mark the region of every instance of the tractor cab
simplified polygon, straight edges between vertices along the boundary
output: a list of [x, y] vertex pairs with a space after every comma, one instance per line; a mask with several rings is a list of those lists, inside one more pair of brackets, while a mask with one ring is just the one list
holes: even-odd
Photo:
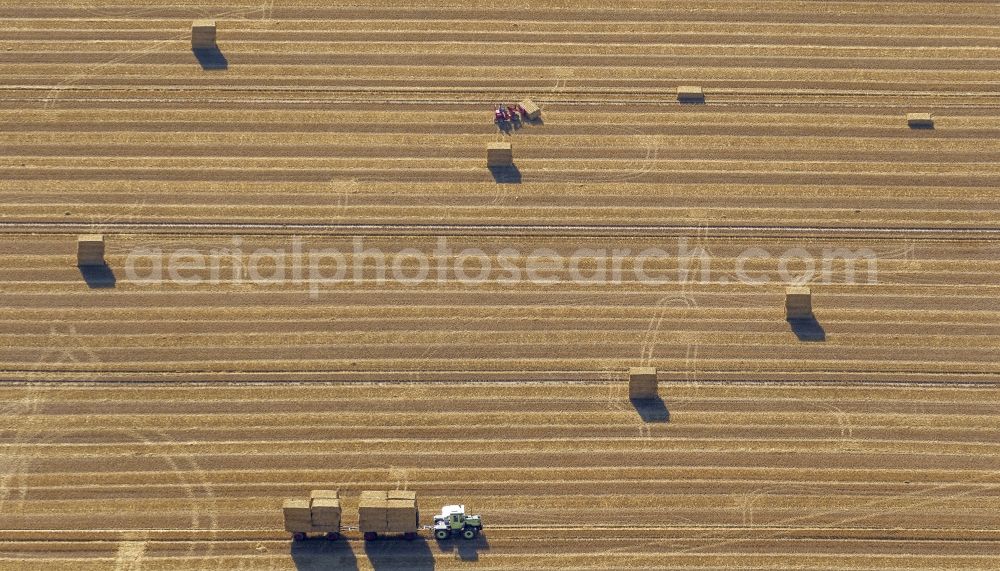
[[436, 539], [443, 540], [448, 539], [454, 535], [460, 535], [466, 539], [474, 539], [482, 529], [481, 517], [477, 515], [465, 515], [465, 505], [447, 505], [442, 508], [441, 513], [434, 517], [434, 529]]
[[465, 522], [465, 512], [464, 505], [447, 505], [442, 508], [441, 513], [435, 516], [435, 524], [442, 523], [446, 525], [449, 529], [457, 530], [461, 529]]

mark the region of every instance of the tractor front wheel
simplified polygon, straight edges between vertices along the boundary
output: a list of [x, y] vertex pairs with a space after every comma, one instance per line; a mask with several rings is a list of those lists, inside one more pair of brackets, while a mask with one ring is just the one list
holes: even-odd
[[467, 540], [470, 540], [475, 538], [476, 534], [475, 529], [471, 528], [466, 528], [462, 533], [463, 538]]
[[440, 529], [435, 531], [435, 535], [436, 539], [441, 540], [447, 540], [450, 536], [450, 532], [445, 529]]
[[297, 532], [292, 535], [294, 541], [303, 541], [307, 538], [306, 533], [302, 532]]
[[367, 541], [373, 541], [377, 539], [377, 532], [365, 532], [364, 535], [364, 540]]

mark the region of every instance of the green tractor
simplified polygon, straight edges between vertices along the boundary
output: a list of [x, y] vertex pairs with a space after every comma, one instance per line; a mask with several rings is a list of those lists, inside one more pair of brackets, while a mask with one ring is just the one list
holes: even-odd
[[434, 535], [437, 540], [446, 540], [453, 537], [460, 536], [468, 541], [477, 537], [482, 529], [481, 515], [465, 515], [465, 505], [449, 505], [443, 507], [441, 513], [434, 516]]

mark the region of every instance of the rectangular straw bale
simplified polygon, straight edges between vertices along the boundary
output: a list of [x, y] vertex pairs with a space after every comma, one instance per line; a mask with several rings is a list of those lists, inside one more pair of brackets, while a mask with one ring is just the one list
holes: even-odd
[[686, 85], [677, 87], [677, 97], [678, 101], [687, 102], [695, 102], [704, 100], [704, 93], [702, 87]]
[[359, 525], [362, 531], [388, 532], [387, 515], [388, 500], [386, 491], [362, 491], [359, 503]]
[[311, 501], [311, 518], [313, 526], [336, 526], [340, 524], [342, 514], [340, 500], [336, 498], [316, 498]]
[[290, 499], [283, 502], [283, 511], [285, 527], [286, 531], [297, 532], [308, 531], [312, 525], [310, 505], [308, 500]]
[[657, 372], [655, 367], [631, 367], [629, 370], [629, 397], [635, 399], [646, 399], [658, 397]]
[[790, 287], [786, 289], [786, 319], [808, 319], [813, 316], [811, 300], [811, 290], [807, 287]]
[[215, 20], [195, 20], [192, 25], [192, 34], [191, 36], [193, 49], [210, 49], [216, 47], [217, 29]]
[[487, 166], [493, 167], [498, 166], [509, 166], [513, 164], [512, 144], [508, 142], [495, 142], [487, 145]]
[[934, 126], [934, 120], [931, 113], [908, 113], [906, 117], [907, 121], [909, 127], [923, 128], [932, 127]]
[[105, 265], [104, 252], [105, 254], [105, 244], [104, 235], [90, 234], [88, 235], [79, 235], [77, 243], [77, 257], [79, 266], [101, 266]]
[[529, 98], [527, 98], [520, 103], [520, 104], [527, 114], [527, 118], [530, 120], [535, 120], [539, 118], [541, 113], [541, 109]]

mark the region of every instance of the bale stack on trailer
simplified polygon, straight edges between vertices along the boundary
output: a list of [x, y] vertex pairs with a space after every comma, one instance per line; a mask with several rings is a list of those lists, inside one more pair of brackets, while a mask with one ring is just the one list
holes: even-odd
[[341, 506], [338, 490], [313, 490], [308, 500], [291, 499], [284, 502], [283, 509], [285, 521], [285, 529], [293, 534], [293, 538], [298, 541], [304, 540], [311, 534], [325, 534], [328, 539], [334, 540], [339, 538], [341, 526]]
[[395, 533], [417, 533], [419, 515], [416, 500], [416, 492], [410, 491], [388, 491], [386, 520], [387, 522], [387, 527]]
[[377, 533], [385, 531], [386, 521], [385, 514], [385, 510], [387, 506], [387, 492], [381, 491], [363, 491], [361, 494], [358, 507], [359, 515], [359, 526], [362, 531], [369, 530]]
[[418, 511], [415, 492], [396, 491], [392, 492], [378, 491], [362, 491], [359, 503], [359, 527], [366, 541], [375, 540], [379, 534], [403, 534], [406, 539], [411, 540], [417, 536]]
[[325, 532], [329, 534], [330, 530], [325, 528], [334, 528], [339, 532], [341, 521], [341, 505], [338, 490], [313, 490], [310, 495], [310, 511], [312, 524], [314, 528], [324, 528]]
[[308, 530], [312, 527], [310, 504], [309, 500], [299, 499], [290, 499], [284, 501], [283, 510], [285, 525], [285, 530], [297, 535]]
[[82, 235], [78, 236], [77, 247], [77, 252], [78, 266], [105, 266], [106, 264], [104, 257], [105, 249], [104, 235], [91, 235]]

